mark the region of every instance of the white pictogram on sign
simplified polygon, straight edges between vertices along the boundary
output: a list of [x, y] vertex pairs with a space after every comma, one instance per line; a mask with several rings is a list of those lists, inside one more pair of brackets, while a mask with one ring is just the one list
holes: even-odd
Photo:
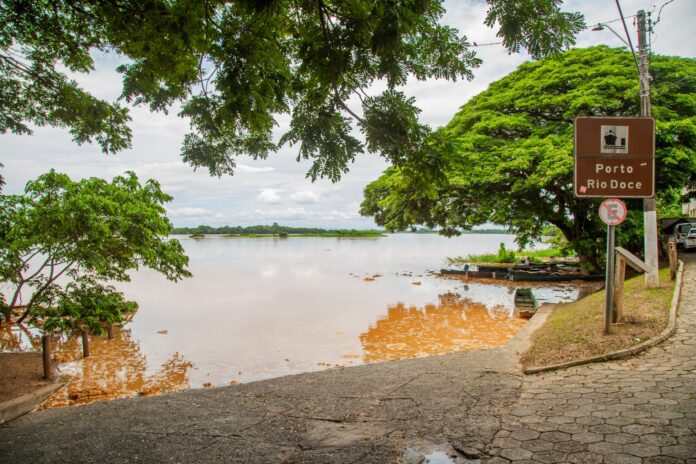
[[607, 199], [602, 202], [599, 209], [599, 216], [604, 223], [610, 226], [615, 226], [621, 223], [625, 220], [627, 213], [626, 205], [620, 199]]
[[620, 126], [602, 125], [600, 133], [601, 140], [600, 143], [601, 148], [599, 153], [606, 154], [628, 154], [628, 144], [629, 130], [628, 126]]

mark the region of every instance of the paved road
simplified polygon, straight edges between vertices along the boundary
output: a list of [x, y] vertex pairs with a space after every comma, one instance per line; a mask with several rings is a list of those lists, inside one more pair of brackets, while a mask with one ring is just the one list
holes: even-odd
[[515, 342], [505, 348], [325, 371], [212, 390], [193, 390], [153, 397], [132, 398], [30, 414], [0, 428], [0, 463], [85, 462], [120, 462], [361, 463], [423, 463], [423, 456], [440, 457], [440, 462], [513, 462], [696, 463], [696, 261], [694, 254], [687, 268], [678, 334], [668, 342], [631, 360], [586, 366], [555, 373], [523, 378], [519, 373], [516, 354], [522, 347]]
[[407, 452], [407, 457], [439, 452], [457, 457], [455, 462], [465, 462], [463, 456], [480, 455], [499, 428], [501, 410], [517, 401], [521, 382], [514, 355], [506, 348], [331, 370], [212, 390], [192, 390], [154, 397], [130, 398], [71, 408], [49, 410], [32, 413], [0, 428], [0, 463], [85, 462], [141, 462], [340, 463], [396, 463]]
[[688, 261], [686, 270], [676, 336], [635, 358], [618, 362], [588, 365], [547, 374], [528, 376], [525, 380], [519, 400], [502, 419], [502, 427], [488, 451], [494, 458], [485, 460], [488, 464], [513, 463], [696, 463], [696, 254], [688, 254], [683, 257]]

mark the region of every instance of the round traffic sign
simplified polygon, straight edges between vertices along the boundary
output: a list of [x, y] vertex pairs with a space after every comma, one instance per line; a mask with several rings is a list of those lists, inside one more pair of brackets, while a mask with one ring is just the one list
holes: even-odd
[[610, 226], [617, 226], [625, 220], [627, 213], [627, 208], [623, 201], [619, 199], [606, 199], [601, 204], [599, 208], [599, 216], [604, 223]]

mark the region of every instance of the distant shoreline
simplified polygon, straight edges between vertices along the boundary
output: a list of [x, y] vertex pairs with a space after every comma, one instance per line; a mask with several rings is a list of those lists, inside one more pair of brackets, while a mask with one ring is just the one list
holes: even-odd
[[[308, 227], [295, 227], [283, 226], [276, 223], [271, 225], [239, 226], [227, 226], [215, 227], [202, 225], [194, 227], [174, 227], [169, 235], [184, 235], [195, 236], [199, 238], [208, 235], [222, 236], [230, 238], [237, 237], [355, 237], [385, 237], [388, 232], [384, 230], [374, 229], [328, 229]], [[499, 234], [508, 235], [508, 231], [501, 229], [480, 229], [478, 230], [462, 231], [461, 234]], [[439, 234], [438, 230], [423, 228], [412, 231], [393, 232], [397, 234]]]
[[[174, 232], [169, 235], [174, 236], [186, 236], [190, 238], [202, 239], [207, 237], [226, 238], [318, 238], [374, 238], [387, 237], [390, 235], [438, 235], [437, 231], [431, 232], [397, 232], [391, 233], [383, 231], [334, 231], [336, 232], [314, 233], [242, 233], [238, 234], [218, 233], [198, 233]], [[462, 235], [510, 235], [510, 233], [503, 231], [497, 231], [488, 230], [484, 231], [468, 231], [462, 232]]]

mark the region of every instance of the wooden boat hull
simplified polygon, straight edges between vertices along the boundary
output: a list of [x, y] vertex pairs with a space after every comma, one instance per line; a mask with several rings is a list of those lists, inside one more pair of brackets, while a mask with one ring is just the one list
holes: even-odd
[[440, 273], [444, 275], [462, 275], [467, 276], [471, 278], [488, 278], [501, 279], [503, 280], [508, 279], [509, 274], [506, 270], [498, 271], [467, 271], [455, 269], [441, 269]]
[[518, 310], [517, 313], [520, 318], [526, 319], [530, 319], [536, 312], [536, 310]]
[[536, 273], [514, 271], [509, 274], [509, 279], [516, 282], [533, 281], [540, 281], [553, 282], [578, 280], [585, 281], [600, 281], [605, 279], [605, 276], [600, 274], [558, 274]]

